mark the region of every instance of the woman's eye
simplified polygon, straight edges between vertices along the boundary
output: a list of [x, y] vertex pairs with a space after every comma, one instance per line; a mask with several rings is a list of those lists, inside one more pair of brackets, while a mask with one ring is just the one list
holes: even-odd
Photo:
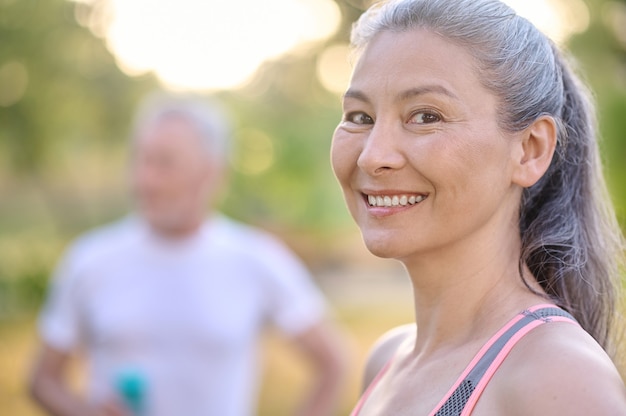
[[375, 123], [374, 122], [373, 118], [366, 114], [361, 112], [353, 112], [355, 113], [350, 113], [346, 115], [345, 119], [349, 122], [360, 125], [371, 124]]
[[429, 112], [418, 112], [413, 115], [409, 121], [410, 123], [419, 124], [426, 124], [435, 123], [441, 121], [441, 117], [435, 113]]

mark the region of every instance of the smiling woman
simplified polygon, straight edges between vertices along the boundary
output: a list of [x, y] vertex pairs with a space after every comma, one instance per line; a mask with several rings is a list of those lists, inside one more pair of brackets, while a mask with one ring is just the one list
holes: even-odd
[[117, 57], [118, 65], [126, 72], [133, 75], [153, 71], [167, 87], [174, 89], [212, 90], [233, 87], [244, 84], [264, 61], [277, 57], [305, 43], [325, 39], [337, 30], [341, 15], [336, 3], [331, 0], [240, 0], [235, 2], [228, 0], [216, 0], [205, 2], [193, 0], [111, 0], [112, 18], [106, 34], [108, 46]]
[[569, 65], [568, 57], [533, 25], [499, 0], [387, 0], [368, 9], [354, 25], [351, 38], [355, 64], [343, 102], [343, 115], [332, 138], [331, 163], [350, 213], [359, 227], [366, 247], [377, 256], [399, 260], [407, 271], [413, 288], [415, 323], [388, 332], [373, 348], [365, 370], [363, 395], [351, 416], [410, 415], [448, 416], [491, 415], [623, 415], [626, 408], [626, 388], [607, 352], [612, 352], [614, 307], [619, 295], [619, 265], [623, 259], [623, 239], [605, 189], [595, 132], [594, 111], [585, 88]]

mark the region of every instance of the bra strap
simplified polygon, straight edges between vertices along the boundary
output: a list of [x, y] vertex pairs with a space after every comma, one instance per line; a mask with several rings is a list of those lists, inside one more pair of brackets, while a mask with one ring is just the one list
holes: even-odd
[[567, 312], [553, 305], [539, 305], [520, 313], [495, 335], [478, 353], [453, 387], [431, 414], [431, 416], [464, 416], [470, 414], [488, 382], [517, 342], [525, 335], [536, 327], [549, 322], [562, 321], [578, 324], [574, 318]]

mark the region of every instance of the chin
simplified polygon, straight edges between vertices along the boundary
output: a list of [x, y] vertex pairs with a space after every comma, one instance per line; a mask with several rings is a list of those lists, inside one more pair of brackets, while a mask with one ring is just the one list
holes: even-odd
[[180, 216], [167, 213], [144, 212], [144, 217], [146, 221], [152, 229], [161, 234], [177, 234], [189, 227]]
[[384, 238], [372, 236], [362, 233], [362, 237], [365, 245], [369, 251], [373, 254], [378, 257], [385, 258], [400, 258], [400, 248], [396, 247], [398, 243], [390, 242], [388, 238]]

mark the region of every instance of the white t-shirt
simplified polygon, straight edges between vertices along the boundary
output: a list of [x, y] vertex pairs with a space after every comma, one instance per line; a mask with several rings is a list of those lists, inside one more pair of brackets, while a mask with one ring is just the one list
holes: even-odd
[[45, 342], [58, 349], [70, 352], [82, 347], [89, 365], [89, 397], [95, 401], [105, 400], [115, 394], [117, 379], [122, 372], [133, 371], [140, 374], [146, 386], [148, 416], [247, 416], [255, 413], [258, 378], [258, 337], [265, 323], [271, 322], [290, 335], [296, 335], [320, 320], [325, 310], [324, 299], [302, 263], [282, 244], [268, 234], [217, 215], [206, 222], [197, 234], [183, 241], [169, 241], [156, 236], [140, 219], [132, 217], [88, 234], [73, 245], [60, 265], [47, 303], [40, 317], [40, 331]]

